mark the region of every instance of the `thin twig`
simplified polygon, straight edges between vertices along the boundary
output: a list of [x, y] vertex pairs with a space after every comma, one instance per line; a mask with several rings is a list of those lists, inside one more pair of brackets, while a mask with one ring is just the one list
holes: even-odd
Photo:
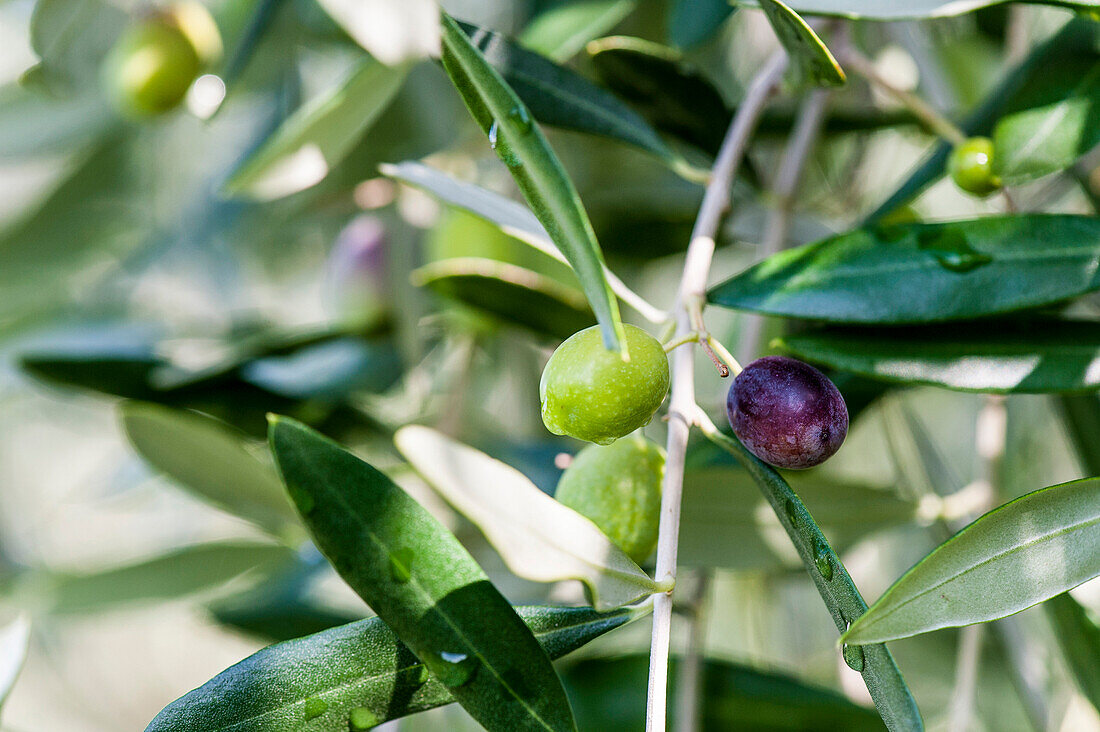
[[676, 704], [675, 708], [676, 732], [696, 732], [699, 728], [699, 715], [701, 699], [701, 685], [704, 667], [707, 596], [711, 585], [712, 573], [709, 569], [701, 569], [698, 574], [688, 609], [690, 613], [690, 631], [687, 648], [679, 669]]
[[[722, 144], [693, 231], [687, 253], [675, 310], [678, 336], [693, 331], [689, 310], [693, 303], [698, 306], [703, 300], [719, 222], [728, 205], [732, 181], [763, 108], [779, 81], [787, 65], [786, 52], [777, 52], [765, 64], [752, 81]], [[666, 449], [666, 470], [664, 478], [655, 576], [658, 581], [674, 580], [679, 529], [680, 508], [689, 425], [686, 416], [696, 409], [692, 349], [680, 349], [674, 352], [671, 365], [672, 388]], [[666, 728], [667, 684], [672, 605], [671, 593], [655, 596], [650, 662], [647, 713], [647, 732], [663, 732]]]
[[[784, 249], [787, 243], [797, 190], [807, 161], [814, 147], [824, 120], [830, 93], [824, 89], [813, 91], [801, 106], [791, 137], [785, 149], [773, 187], [774, 204], [769, 214], [760, 254], [761, 258], [766, 258]], [[743, 316], [738, 348], [740, 360], [747, 363], [759, 355], [761, 337], [765, 320], [763, 316], [748, 314]]]
[[849, 44], [839, 48], [836, 53], [837, 59], [847, 68], [851, 68], [870, 82], [895, 98], [915, 115], [933, 132], [956, 146], [966, 142], [967, 136], [958, 126], [932, 107], [919, 96], [896, 86], [879, 74], [872, 61]]

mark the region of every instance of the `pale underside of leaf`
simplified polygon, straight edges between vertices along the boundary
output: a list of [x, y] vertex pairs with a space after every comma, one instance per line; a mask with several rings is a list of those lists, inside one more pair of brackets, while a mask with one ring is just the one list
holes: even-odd
[[901, 578], [841, 638], [848, 643], [878, 643], [943, 628], [983, 622], [1014, 614], [1100, 575], [1100, 479], [1093, 478], [1037, 490], [986, 514], [934, 551]]
[[27, 616], [21, 615], [0, 631], [0, 707], [5, 702], [22, 668], [26, 656], [30, 633], [30, 621]]
[[553, 582], [571, 579], [580, 580], [589, 588], [596, 610], [605, 610], [634, 602], [661, 590], [659, 586], [602, 533], [590, 520], [546, 495], [518, 470], [426, 427], [408, 426], [398, 430], [394, 440], [398, 448], [429, 484], [460, 512], [480, 528], [511, 570], [519, 576], [538, 582]]

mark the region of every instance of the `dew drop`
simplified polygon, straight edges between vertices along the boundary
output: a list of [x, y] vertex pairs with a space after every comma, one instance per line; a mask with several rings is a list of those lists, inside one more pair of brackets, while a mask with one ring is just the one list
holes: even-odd
[[511, 121], [515, 123], [517, 131], [524, 133], [529, 132], [532, 128], [532, 121], [526, 108], [522, 106], [516, 106], [511, 109], [508, 116]]
[[411, 578], [411, 572], [413, 561], [413, 551], [407, 547], [393, 552], [390, 556], [390, 570], [391, 576], [395, 582], [402, 584], [407, 583]]
[[513, 168], [520, 167], [523, 163], [514, 153], [501, 134], [501, 127], [498, 121], [494, 121], [491, 125], [488, 134], [490, 145], [497, 155], [508, 167]]
[[464, 653], [450, 652], [442, 652], [428, 664], [431, 671], [440, 682], [449, 687], [459, 687], [471, 682], [478, 668], [478, 661]]
[[788, 499], [785, 504], [785, 512], [792, 526], [797, 527], [799, 523], [799, 517], [797, 509], [793, 501]]
[[355, 707], [350, 711], [349, 718], [349, 727], [357, 732], [369, 729], [380, 723], [378, 716], [366, 707]]
[[832, 562], [829, 555], [829, 551], [827, 546], [819, 541], [815, 541], [814, 546], [814, 562], [819, 572], [826, 581], [831, 581], [834, 572]]
[[327, 702], [319, 698], [310, 698], [305, 701], [304, 706], [304, 716], [307, 721], [318, 717], [325, 713], [329, 706]]
[[955, 230], [945, 231], [932, 229], [920, 232], [918, 236], [918, 246], [932, 255], [940, 266], [950, 271], [958, 273], [966, 273], [992, 262], [993, 258], [989, 255], [975, 250], [966, 242], [966, 237], [960, 232]]
[[857, 645], [843, 644], [842, 649], [842, 655], [845, 662], [852, 670], [859, 672], [863, 672], [865, 665], [865, 658], [863, 648]]

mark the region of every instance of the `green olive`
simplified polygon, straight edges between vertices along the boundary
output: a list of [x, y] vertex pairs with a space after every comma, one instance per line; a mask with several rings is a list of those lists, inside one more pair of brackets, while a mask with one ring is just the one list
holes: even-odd
[[605, 348], [598, 325], [579, 331], [562, 343], [550, 358], [543, 372], [540, 384], [540, 398], [544, 425], [554, 433], [606, 445], [646, 424], [662, 403], [669, 387], [669, 369], [667, 357], [660, 343], [647, 332], [626, 324], [626, 340], [630, 360], [623, 360], [619, 354]]
[[108, 93], [120, 112], [129, 117], [147, 117], [167, 112], [180, 104], [202, 67], [199, 53], [190, 39], [178, 25], [166, 17], [157, 15], [143, 20], [128, 28], [114, 45], [105, 62], [103, 74]]
[[637, 563], [643, 563], [654, 550], [658, 539], [662, 479], [665, 465], [665, 453], [658, 445], [640, 436], [629, 436], [607, 446], [588, 446], [577, 454], [573, 462], [560, 479], [556, 493], [557, 500], [592, 520], [609, 538]]
[[948, 170], [953, 180], [960, 189], [977, 196], [987, 196], [1001, 187], [1001, 182], [994, 172], [994, 146], [991, 139], [983, 137], [975, 137], [967, 140], [953, 150], [948, 161]]

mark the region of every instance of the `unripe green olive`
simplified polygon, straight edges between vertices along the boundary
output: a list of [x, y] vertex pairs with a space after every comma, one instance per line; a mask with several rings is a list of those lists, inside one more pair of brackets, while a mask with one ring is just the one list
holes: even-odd
[[991, 139], [983, 137], [975, 137], [967, 140], [952, 151], [948, 161], [948, 170], [953, 180], [960, 189], [977, 196], [986, 196], [1001, 188], [1001, 182], [994, 172], [994, 146]]
[[170, 16], [158, 14], [144, 19], [127, 28], [108, 54], [103, 69], [103, 79], [112, 102], [121, 113], [130, 117], [148, 117], [169, 111], [181, 102], [200, 71], [202, 64], [199, 52], [189, 37]]
[[550, 358], [543, 372], [540, 384], [540, 399], [544, 424], [551, 432], [605, 445], [637, 429], [647, 423], [663, 401], [669, 387], [669, 369], [667, 357], [660, 343], [645, 331], [627, 324], [625, 328], [630, 360], [623, 360], [619, 353], [606, 349], [598, 326], [579, 331], [562, 343]]
[[658, 445], [643, 437], [635, 435], [618, 440], [609, 446], [592, 445], [581, 450], [560, 479], [555, 496], [558, 501], [592, 520], [609, 538], [637, 563], [642, 564], [649, 556], [657, 544], [661, 497], [661, 485], [665, 464], [665, 453]]

